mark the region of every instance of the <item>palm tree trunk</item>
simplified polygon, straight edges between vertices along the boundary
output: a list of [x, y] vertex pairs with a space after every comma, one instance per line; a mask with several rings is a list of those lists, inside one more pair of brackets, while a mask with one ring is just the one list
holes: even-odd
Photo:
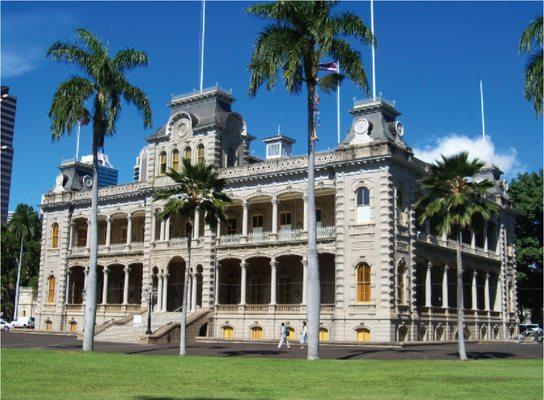
[[191, 256], [192, 234], [192, 230], [193, 224], [190, 224], [190, 228], [187, 234], [187, 260], [185, 268], [183, 290], [182, 305], [180, 327], [180, 355], [186, 355], [186, 329], [187, 313], [189, 278], [189, 273], [191, 266]]
[[308, 249], [307, 260], [308, 266], [306, 287], [307, 293], [308, 346], [308, 351], [307, 356], [308, 360], [315, 360], [319, 358], [319, 335], [320, 313], [320, 297], [319, 270], [316, 237], [317, 237], [316, 224], [315, 195], [315, 154], [314, 131], [314, 108], [315, 82], [309, 81], [307, 85], [308, 99], [308, 142], [307, 203]]
[[17, 320], [18, 314], [18, 305], [19, 295], [20, 279], [22, 263], [23, 252], [24, 242], [24, 235], [25, 237], [24, 231], [21, 236], [20, 251], [20, 253], [18, 263], [16, 286], [15, 298], [14, 305], [13, 320]]
[[93, 351], [94, 343], [94, 334], [96, 317], [97, 295], [97, 254], [98, 250], [97, 231], [97, 217], [98, 195], [98, 161], [97, 157], [98, 151], [97, 134], [93, 134], [93, 147], [92, 151], [93, 161], [93, 174], [92, 181], [91, 204], [90, 243], [89, 269], [87, 279], [85, 298], [85, 321], [83, 345], [83, 351]]
[[463, 288], [463, 276], [462, 255], [461, 250], [462, 234], [460, 228], [457, 234], [456, 253], [457, 268], [456, 270], [457, 276], [457, 321], [458, 343], [459, 358], [463, 361], [467, 360], [464, 337], [464, 311]]

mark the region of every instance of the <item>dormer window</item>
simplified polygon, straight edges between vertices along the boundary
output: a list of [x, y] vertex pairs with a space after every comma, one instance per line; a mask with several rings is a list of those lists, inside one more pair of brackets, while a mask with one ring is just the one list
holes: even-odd
[[270, 137], [263, 140], [266, 145], [266, 158], [269, 159], [284, 157], [290, 157], [292, 145], [295, 141], [295, 140], [283, 135], [278, 132], [277, 136]]
[[270, 157], [279, 157], [280, 155], [280, 144], [278, 143], [274, 144], [272, 144], [267, 147], [267, 158]]

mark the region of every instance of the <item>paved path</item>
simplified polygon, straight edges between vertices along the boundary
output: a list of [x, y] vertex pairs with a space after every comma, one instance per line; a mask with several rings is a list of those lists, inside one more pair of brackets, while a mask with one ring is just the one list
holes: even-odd
[[[445, 344], [443, 345], [429, 345], [409, 346], [402, 348], [388, 348], [373, 346], [321, 346], [321, 358], [332, 359], [457, 359], [457, 348], [455, 344]], [[229, 357], [237, 356], [242, 357], [286, 358], [305, 358], [306, 350], [300, 350], [297, 345], [292, 345], [290, 350], [277, 350], [275, 345], [268, 343], [196, 343], [188, 345], [188, 355], [220, 356]], [[1, 333], [1, 349], [24, 348], [34, 348], [55, 350], [81, 350], [81, 341], [70, 335], [60, 335], [17, 332]], [[543, 355], [543, 348], [541, 344], [493, 343], [467, 344], [467, 351], [471, 358], [484, 359], [502, 359], [509, 358], [542, 359]], [[103, 342], [95, 342], [95, 349], [100, 352], [115, 352], [129, 354], [175, 355], [178, 351], [178, 344], [168, 344], [146, 345]]]

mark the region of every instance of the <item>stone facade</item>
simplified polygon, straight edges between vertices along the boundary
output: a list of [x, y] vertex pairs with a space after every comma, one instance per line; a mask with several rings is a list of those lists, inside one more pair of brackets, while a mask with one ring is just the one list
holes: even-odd
[[[211, 231], [200, 214], [195, 221], [189, 294], [190, 310], [210, 309], [207, 336], [245, 339], [278, 338], [280, 322], [286, 322], [296, 338], [305, 319], [306, 235], [306, 156], [277, 157], [262, 161], [249, 156], [250, 136], [242, 116], [230, 109], [234, 100], [229, 92], [216, 88], [173, 98], [170, 116], [165, 126], [146, 139], [148, 143], [138, 158], [134, 183], [103, 188], [99, 191], [98, 324], [146, 309], [151, 288], [158, 292], [152, 313], [176, 320], [181, 303], [186, 256], [186, 222], [175, 218], [162, 222], [158, 216], [163, 204], [152, 197], [156, 190], [173, 184], [164, 174], [167, 168], [179, 168], [183, 157], [215, 164], [228, 182], [227, 191], [233, 202], [228, 207], [229, 224], [221, 224], [217, 233]], [[325, 341], [345, 342], [358, 341], [386, 342], [450, 340], [455, 339], [455, 244], [451, 239], [435, 235], [432, 225], [418, 226], [414, 205], [426, 164], [416, 158], [403, 139], [403, 126], [395, 119], [399, 114], [391, 103], [381, 99], [356, 102], [352, 111], [353, 123], [345, 140], [335, 150], [316, 154], [316, 194], [322, 305], [320, 338]], [[83, 326], [83, 309], [91, 192], [67, 188], [44, 195], [42, 252], [36, 316], [38, 329], [79, 331]], [[481, 230], [464, 234], [465, 302], [466, 328], [469, 339], [504, 339], [515, 331], [516, 294], [513, 214], [499, 171], [490, 165], [481, 173], [497, 182], [491, 195], [502, 211]], [[59, 233], [56, 241], [52, 239], [54, 225]]]

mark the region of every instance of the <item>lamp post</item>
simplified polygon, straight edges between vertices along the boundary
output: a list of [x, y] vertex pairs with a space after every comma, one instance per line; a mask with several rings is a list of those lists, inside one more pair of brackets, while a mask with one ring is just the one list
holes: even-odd
[[151, 310], [154, 303], [154, 300], [156, 300], [157, 294], [157, 290], [153, 287], [152, 283], [150, 283], [146, 291], [148, 296], [148, 308], [147, 329], [145, 333], [145, 334], [149, 335], [152, 334], [151, 325]]

